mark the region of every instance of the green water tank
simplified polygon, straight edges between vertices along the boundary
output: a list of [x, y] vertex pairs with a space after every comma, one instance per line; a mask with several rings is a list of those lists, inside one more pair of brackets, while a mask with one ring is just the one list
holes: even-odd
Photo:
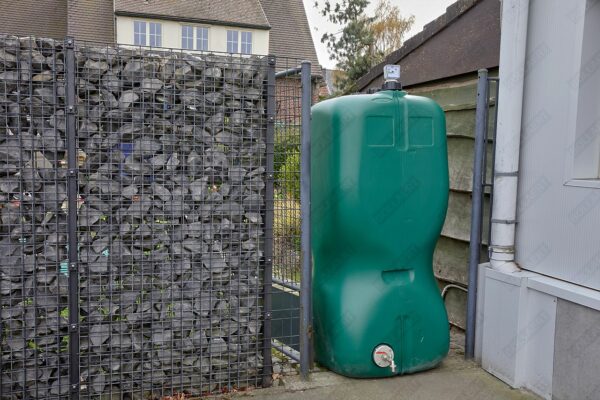
[[449, 328], [446, 310], [433, 274], [432, 262], [434, 249], [442, 228], [447, 210], [449, 187], [445, 116], [438, 104], [427, 98], [409, 95], [401, 90], [385, 90], [374, 94], [345, 96], [319, 103], [312, 108], [312, 191], [311, 206], [312, 216], [314, 344], [316, 361], [331, 370], [350, 377], [383, 377], [410, 373], [434, 367], [446, 356], [449, 348]]

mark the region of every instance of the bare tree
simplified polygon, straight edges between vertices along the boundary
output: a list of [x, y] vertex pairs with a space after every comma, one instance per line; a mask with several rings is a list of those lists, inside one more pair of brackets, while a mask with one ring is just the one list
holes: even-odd
[[398, 6], [391, 4], [390, 0], [381, 0], [376, 8], [374, 18], [371, 24], [371, 31], [374, 39], [372, 53], [375, 59], [380, 62], [389, 54], [402, 46], [406, 34], [413, 26], [415, 19], [414, 15], [407, 17], [403, 17]]

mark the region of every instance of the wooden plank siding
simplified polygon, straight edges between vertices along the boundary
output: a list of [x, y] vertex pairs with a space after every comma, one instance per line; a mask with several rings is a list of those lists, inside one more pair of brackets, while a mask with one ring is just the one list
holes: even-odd
[[[445, 224], [434, 254], [434, 271], [441, 289], [451, 282], [467, 287], [467, 274], [472, 184], [473, 150], [474, 146], [477, 69], [489, 68], [492, 76], [497, 76], [500, 42], [500, 2], [496, 0], [457, 0], [438, 18], [425, 26], [421, 32], [408, 39], [401, 48], [393, 52], [381, 63], [373, 68], [358, 81], [357, 90], [364, 93], [381, 87], [383, 80], [383, 67], [387, 64], [401, 65], [402, 71], [402, 81], [409, 93], [430, 97], [439, 103], [446, 112], [450, 177], [450, 192], [449, 207]], [[466, 312], [466, 293], [457, 289], [447, 291], [446, 303], [450, 321], [457, 326], [464, 329]], [[484, 239], [487, 239], [487, 223], [484, 227]], [[486, 153], [491, 156], [491, 144]], [[488, 254], [484, 245], [483, 256]], [[490, 214], [486, 210], [485, 219]], [[492, 116], [495, 109], [491, 106]], [[492, 170], [488, 167], [488, 176]]]
[[[411, 94], [428, 97], [439, 103], [446, 113], [450, 182], [449, 205], [445, 223], [434, 253], [434, 272], [441, 289], [451, 283], [466, 287], [468, 280], [468, 265], [471, 216], [472, 174], [474, 151], [475, 123], [475, 110], [477, 79], [477, 72], [460, 76], [405, 88]], [[464, 329], [466, 317], [466, 292], [451, 288], [447, 293], [445, 300], [449, 318], [452, 324]], [[487, 245], [487, 238], [489, 214], [489, 195], [486, 193], [484, 215], [483, 240]], [[491, 138], [494, 123], [495, 101], [492, 95], [489, 123], [489, 133]], [[491, 177], [491, 163], [492, 147], [491, 142], [487, 150], [488, 159], [487, 174]], [[487, 258], [487, 248], [484, 244], [481, 258]], [[497, 76], [497, 68], [490, 71], [491, 76]], [[496, 91], [493, 83], [490, 88], [492, 93]]]

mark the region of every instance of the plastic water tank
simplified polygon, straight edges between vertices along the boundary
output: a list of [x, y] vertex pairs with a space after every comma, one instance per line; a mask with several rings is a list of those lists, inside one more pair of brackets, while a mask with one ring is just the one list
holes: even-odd
[[442, 228], [447, 209], [449, 186], [445, 117], [438, 104], [427, 98], [409, 95], [402, 90], [384, 90], [375, 94], [345, 96], [322, 102], [312, 107], [312, 215], [314, 340], [316, 361], [335, 372], [352, 377], [382, 377], [414, 372], [434, 367], [446, 356], [449, 348], [449, 328], [446, 310], [433, 274], [432, 262], [434, 249]]

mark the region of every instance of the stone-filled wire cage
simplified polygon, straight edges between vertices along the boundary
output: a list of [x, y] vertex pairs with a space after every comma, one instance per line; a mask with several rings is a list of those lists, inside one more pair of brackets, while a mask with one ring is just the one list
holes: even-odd
[[[275, 59], [271, 57], [192, 53], [175, 50], [101, 45], [93, 43], [1, 36], [0, 41], [0, 277], [1, 341], [0, 399], [120, 398], [125, 399], [158, 399], [180, 393], [193, 396], [271, 384], [271, 296], [272, 292], [274, 195], [282, 190], [273, 186], [277, 169]], [[283, 122], [295, 132], [296, 123]]]

